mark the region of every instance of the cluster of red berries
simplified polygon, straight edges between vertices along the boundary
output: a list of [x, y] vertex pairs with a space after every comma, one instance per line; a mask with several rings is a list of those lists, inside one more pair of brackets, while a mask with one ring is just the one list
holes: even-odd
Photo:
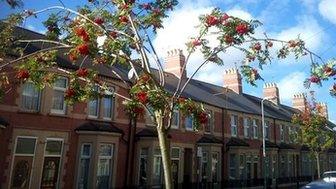
[[21, 69], [17, 72], [16, 77], [18, 79], [20, 79], [25, 80], [29, 78], [30, 76], [30, 74], [28, 70], [24, 69]]
[[75, 96], [76, 93], [74, 89], [72, 88], [68, 88], [65, 92], [65, 98], [68, 99], [69, 99]]
[[89, 47], [87, 43], [83, 43], [85, 44], [81, 44], [77, 46], [77, 48], [78, 52], [82, 55], [88, 55], [89, 53]]
[[245, 23], [241, 23], [237, 25], [235, 29], [238, 34], [243, 35], [249, 32], [250, 30], [249, 26]]
[[87, 68], [80, 68], [76, 71], [76, 75], [79, 77], [84, 77], [84, 78], [88, 76], [89, 72]]
[[91, 39], [90, 38], [88, 34], [84, 28], [83, 27], [79, 27], [75, 29], [75, 34], [83, 39], [83, 41], [87, 42]]
[[94, 19], [94, 22], [99, 25], [102, 25], [104, 23], [104, 19], [100, 17], [98, 17]]
[[141, 103], [143, 104], [147, 104], [148, 102], [148, 96], [147, 92], [143, 91], [141, 91], [137, 93], [136, 96], [137, 100]]

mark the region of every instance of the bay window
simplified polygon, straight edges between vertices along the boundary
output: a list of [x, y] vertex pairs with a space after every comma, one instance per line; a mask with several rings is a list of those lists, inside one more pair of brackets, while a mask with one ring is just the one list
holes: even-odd
[[68, 79], [64, 77], [59, 77], [54, 84], [53, 89], [52, 107], [51, 111], [52, 113], [65, 114], [66, 112], [66, 105], [65, 101], [64, 94], [67, 88], [68, 83]]
[[148, 162], [148, 155], [149, 149], [147, 148], [141, 148], [140, 151], [139, 174], [139, 186], [141, 187], [145, 187], [148, 183], [148, 176], [147, 172]]
[[217, 152], [213, 152], [212, 155], [212, 165], [211, 169], [212, 175], [212, 182], [215, 183], [219, 181], [220, 171], [219, 157], [219, 153]]
[[208, 172], [208, 153], [207, 151], [203, 151], [202, 154], [202, 173], [201, 171], [202, 180], [207, 182], [208, 176], [209, 175]]
[[59, 186], [58, 184], [61, 160], [63, 145], [63, 140], [61, 139], [47, 139], [45, 148], [44, 159], [42, 175], [41, 184], [41, 188], [58, 188]]
[[172, 177], [174, 185], [177, 185], [178, 184], [179, 172], [179, 168], [180, 152], [180, 148], [176, 147], [173, 147], [171, 150], [171, 158], [172, 176], [174, 177]]
[[11, 188], [30, 188], [30, 184], [34, 158], [37, 139], [34, 137], [19, 136], [18, 138], [17, 136], [16, 143], [14, 153], [14, 160], [11, 178]]
[[79, 164], [80, 164], [78, 174], [78, 189], [85, 189], [89, 188], [88, 184], [89, 176], [90, 165], [92, 150], [92, 145], [89, 143], [85, 143], [83, 144], [82, 144], [81, 148]]
[[21, 107], [23, 110], [36, 112], [40, 110], [40, 105], [41, 91], [31, 82], [26, 82], [23, 86], [21, 103]]
[[99, 149], [98, 159], [97, 178], [97, 183], [96, 187], [99, 189], [111, 188], [110, 187], [112, 173], [113, 147], [113, 145], [111, 144], [100, 144]]
[[244, 118], [244, 122], [243, 120], [244, 124], [244, 137], [246, 138], [250, 138], [250, 118]]
[[158, 148], [154, 150], [154, 154], [153, 171], [153, 181], [152, 181], [154, 185], [161, 185], [163, 181], [162, 179], [163, 175], [162, 159], [160, 149], [159, 150]]
[[236, 164], [237, 166], [236, 154], [230, 154], [229, 157], [229, 179], [236, 179]]

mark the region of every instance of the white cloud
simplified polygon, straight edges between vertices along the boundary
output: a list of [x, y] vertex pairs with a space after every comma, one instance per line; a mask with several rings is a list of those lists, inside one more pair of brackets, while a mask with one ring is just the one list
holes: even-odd
[[322, 16], [326, 19], [335, 24], [336, 24], [336, 0], [322, 0], [319, 4], [319, 11]]
[[281, 79], [278, 83], [278, 85], [280, 96], [281, 101], [287, 103], [291, 103], [291, 100], [294, 94], [305, 91], [305, 86], [304, 88], [303, 83], [307, 76], [306, 75], [304, 72], [294, 72], [290, 74]]

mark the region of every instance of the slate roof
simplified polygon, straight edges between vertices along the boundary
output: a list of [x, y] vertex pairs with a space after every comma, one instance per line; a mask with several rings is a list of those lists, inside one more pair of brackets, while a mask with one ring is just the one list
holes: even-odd
[[245, 141], [241, 139], [233, 137], [227, 142], [226, 146], [228, 147], [233, 146], [242, 146], [249, 147], [249, 144]]
[[153, 129], [145, 128], [141, 130], [137, 133], [136, 132], [136, 137], [152, 137], [156, 138], [158, 136], [156, 131]]
[[205, 135], [201, 137], [197, 142], [197, 143], [202, 144], [200, 143], [205, 143], [210, 144], [208, 143], [215, 144], [221, 144], [223, 143], [222, 140], [219, 139], [211, 135]]
[[90, 121], [82, 124], [75, 129], [75, 131], [90, 131], [101, 132], [118, 133], [123, 134], [123, 131], [115, 126], [111, 123], [99, 122], [94, 122]]
[[[5, 128], [10, 124], [2, 117], [0, 117], [0, 126], [5, 127]], [[2, 127], [0, 127], [0, 128], [1, 128]]]
[[[226, 89], [221, 86], [216, 85], [193, 79], [192, 79], [183, 92], [182, 96], [186, 98], [191, 98], [196, 101], [202, 102], [210, 105], [229, 110], [241, 112], [250, 114], [261, 115], [261, 111], [260, 104], [262, 99], [248, 94], [238, 94], [229, 89]], [[290, 122], [293, 114], [299, 112], [296, 109], [282, 104], [276, 105], [270, 102], [265, 102], [264, 105], [265, 113], [265, 117], [273, 118]], [[119, 79], [111, 71], [111, 67], [105, 65], [94, 65], [90, 64], [91, 59], [86, 59], [83, 65], [98, 71], [100, 75], [114, 79]], [[14, 33], [19, 37], [34, 39], [45, 38], [45, 36], [41, 34], [23, 28], [17, 27]], [[178, 79], [176, 76], [170, 73], [165, 73], [165, 77], [166, 83], [164, 87], [170, 92], [174, 92], [177, 85]], [[61, 51], [60, 52], [57, 62], [60, 67], [68, 69], [77, 69], [78, 65], [73, 65]], [[130, 82], [127, 76], [128, 72], [128, 68], [117, 65], [112, 67], [124, 80]], [[41, 48], [43, 44], [32, 44], [34, 45], [29, 45], [28, 52], [33, 52]], [[153, 68], [153, 72], [156, 76], [159, 72]], [[182, 84], [186, 82], [186, 79], [183, 79]]]

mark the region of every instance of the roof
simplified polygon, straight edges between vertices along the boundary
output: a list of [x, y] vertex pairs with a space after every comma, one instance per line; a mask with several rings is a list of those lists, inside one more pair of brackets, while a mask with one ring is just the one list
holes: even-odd
[[205, 135], [203, 136], [196, 142], [200, 144], [201, 143], [206, 143], [217, 144], [221, 144], [223, 143], [222, 140], [219, 139], [211, 135]]
[[156, 137], [158, 136], [156, 131], [153, 129], [145, 128], [141, 130], [137, 133], [136, 132], [136, 137]]
[[250, 145], [245, 141], [244, 140], [237, 138], [233, 137], [227, 142], [226, 146], [242, 146], [247, 147]]
[[[266, 148], [278, 148], [278, 145], [277, 144], [266, 140], [265, 143]], [[261, 147], [263, 146], [262, 144]]]
[[123, 134], [123, 131], [115, 126], [111, 123], [101, 122], [94, 122], [90, 121], [82, 124], [75, 129], [75, 131], [90, 131], [101, 132], [118, 133]]
[[[182, 95], [183, 97], [188, 98], [217, 107], [229, 110], [256, 115], [261, 115], [261, 110], [260, 105], [262, 98], [257, 97], [244, 93], [238, 94], [231, 90], [223, 88], [224, 87], [193, 79], [191, 79], [190, 82], [185, 89]], [[84, 66], [98, 71], [100, 75], [106, 77], [114, 79], [120, 79], [110, 71], [112, 69], [122, 77], [124, 81], [132, 82], [128, 78], [128, 74], [129, 68], [116, 64], [112, 66], [104, 65], [92, 65], [88, 57], [83, 63]], [[298, 112], [298, 110], [282, 104], [277, 105], [266, 101], [264, 104], [265, 111], [264, 112], [266, 117], [282, 120], [290, 122], [293, 114]], [[174, 74], [165, 72], [165, 89], [171, 93], [175, 92], [176, 87], [179, 79]], [[41, 34], [23, 28], [17, 27], [15, 33], [16, 37], [22, 37], [32, 39], [46, 38]], [[59, 51], [59, 55], [57, 59], [58, 66], [67, 69], [78, 69], [78, 65], [72, 64], [64, 54], [65, 51]], [[47, 46], [41, 43], [29, 44], [26, 52], [33, 52]], [[156, 75], [158, 75], [158, 70], [152, 68], [152, 72]], [[186, 78], [182, 80], [182, 85], [188, 80]], [[81, 60], [77, 61], [81, 63]]]
[[0, 129], [1, 127], [1, 126], [6, 128], [9, 124], [4, 118], [0, 117]]

